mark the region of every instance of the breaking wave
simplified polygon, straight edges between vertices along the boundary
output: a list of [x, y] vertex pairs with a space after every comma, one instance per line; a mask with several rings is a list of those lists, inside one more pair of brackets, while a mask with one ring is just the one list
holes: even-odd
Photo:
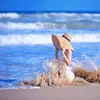
[[[52, 44], [51, 35], [49, 34], [43, 34], [45, 35], [41, 34], [36, 35], [38, 34], [14, 34], [12, 35], [0, 35], [0, 43], [1, 47], [3, 45], [31, 45], [42, 44], [40, 45]], [[100, 42], [100, 34], [90, 34], [92, 35], [88, 34], [83, 34], [79, 35], [81, 34], [75, 34], [77, 35], [72, 35], [73, 37], [72, 42]]]
[[100, 29], [100, 25], [98, 24], [84, 23], [79, 22], [75, 23], [77, 22], [73, 23], [75, 22], [69, 23], [60, 23], [46, 22], [37, 22], [31, 23], [27, 22], [29, 23], [24, 22], [26, 23], [22, 22], [13, 22], [1, 23], [0, 21], [0, 28], [6, 29], [4, 28], [9, 29], [15, 29], [19, 30], [26, 29], [90, 29], [88, 28], [96, 29]]
[[73, 36], [72, 41], [73, 42], [100, 42], [100, 34], [99, 33], [97, 34], [93, 33], [95, 34], [91, 33], [93, 34], [77, 34]]
[[38, 29], [43, 27], [44, 26], [40, 23], [17, 23], [10, 22], [6, 23], [0, 23], [0, 25], [2, 28], [11, 29]]
[[0, 18], [14, 18], [12, 19], [16, 18], [19, 18], [20, 17], [19, 14], [15, 13], [1, 13], [0, 16]]
[[100, 14], [98, 13], [93, 13], [95, 14], [91, 13], [93, 14], [89, 13], [63, 13], [65, 12], [57, 13], [27, 13], [29, 14], [25, 13], [21, 14], [22, 13], [18, 14], [20, 13], [12, 13], [10, 12], [6, 13], [0, 13], [0, 18], [6, 17], [13, 18], [17, 18], [21, 15], [25, 15], [22, 17], [26, 17], [28, 15], [32, 15], [27, 17], [32, 17], [30, 16], [34, 17], [34, 16], [38, 18], [47, 18], [45, 19], [50, 18], [48, 19], [56, 17], [57, 18], [61, 18], [59, 19], [64, 18], [70, 18], [68, 17], [73, 18], [80, 18], [78, 19], [83, 18], [81, 19], [87, 18], [91, 18], [95, 17], [96, 18], [100, 17]]
[[[3, 28], [12, 29], [27, 29], [48, 28], [61, 28], [78, 29], [85, 29], [89, 28], [96, 29], [94, 28], [99, 29], [100, 29], [100, 14], [96, 14], [84, 13], [30, 13], [30, 14], [28, 13], [24, 14], [26, 13], [21, 14], [23, 13], [17, 14], [19, 13], [0, 13], [0, 27], [2, 28], [3, 26]], [[1, 19], [2, 18], [8, 18], [5, 20], [6, 19]], [[9, 19], [10, 18], [12, 19]]]
[[22, 34], [24, 35], [16, 34], [18, 35], [15, 34], [13, 35], [1, 35], [0, 38], [0, 45], [23, 45], [21, 44], [25, 45], [29, 45], [28, 44], [32, 45], [37, 44], [50, 44], [51, 43], [51, 39], [49, 35], [43, 35], [42, 34], [40, 35], [27, 34], [27, 35]]

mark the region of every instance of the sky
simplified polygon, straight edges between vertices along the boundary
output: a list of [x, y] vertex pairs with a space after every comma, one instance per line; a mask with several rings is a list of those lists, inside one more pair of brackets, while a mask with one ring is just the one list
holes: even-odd
[[37, 12], [42, 11], [61, 11], [76, 12], [78, 11], [83, 12], [100, 12], [100, 0], [0, 0], [0, 11], [21, 11], [19, 12], [24, 11], [33, 11]]

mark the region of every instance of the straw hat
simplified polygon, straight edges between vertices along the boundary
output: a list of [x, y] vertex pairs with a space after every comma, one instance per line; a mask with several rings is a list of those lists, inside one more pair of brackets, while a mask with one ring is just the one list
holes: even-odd
[[70, 42], [71, 40], [71, 36], [69, 34], [65, 34], [61, 36], [59, 36], [52, 34], [52, 40], [54, 45], [57, 49], [62, 50], [63, 48], [68, 49], [72, 49], [70, 50], [74, 51], [74, 49], [71, 44]]

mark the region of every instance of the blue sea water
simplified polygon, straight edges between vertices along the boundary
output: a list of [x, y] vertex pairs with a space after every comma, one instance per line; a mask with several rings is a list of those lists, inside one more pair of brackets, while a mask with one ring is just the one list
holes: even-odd
[[[18, 88], [23, 87], [17, 84], [20, 83], [25, 80], [29, 80], [35, 78], [37, 74], [38, 73], [47, 72], [48, 70], [47, 66], [46, 65], [46, 61], [50, 59], [54, 59], [55, 57], [55, 49], [52, 43], [51, 36], [52, 34], [61, 35], [65, 33], [69, 33], [72, 37], [72, 42], [71, 42], [75, 50], [75, 52], [73, 52], [72, 58], [72, 62], [79, 63], [83, 63], [83, 62], [88, 61], [92, 61], [92, 65], [94, 66], [95, 65], [98, 69], [100, 66], [100, 14], [96, 13], [46, 13], [0, 13], [0, 89], [7, 88]], [[84, 64], [87, 68], [90, 67], [89, 64], [85, 63]]]

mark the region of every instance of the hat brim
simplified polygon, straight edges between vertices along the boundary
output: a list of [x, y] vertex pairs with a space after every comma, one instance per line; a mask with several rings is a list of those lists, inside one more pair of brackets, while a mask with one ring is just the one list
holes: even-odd
[[52, 40], [54, 45], [57, 49], [62, 50], [63, 48], [68, 49], [72, 49], [70, 50], [74, 51], [74, 49], [71, 44], [68, 40], [61, 36], [59, 36], [52, 34]]

